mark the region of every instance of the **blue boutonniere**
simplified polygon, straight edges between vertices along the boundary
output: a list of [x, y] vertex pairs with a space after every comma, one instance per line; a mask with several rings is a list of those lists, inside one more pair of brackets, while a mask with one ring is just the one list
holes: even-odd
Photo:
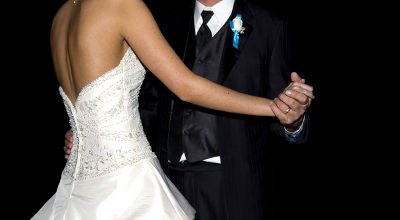
[[245, 29], [245, 27], [243, 27], [242, 15], [241, 14], [237, 14], [235, 18], [231, 21], [230, 22], [230, 27], [231, 29], [234, 33], [233, 42], [233, 46], [236, 48], [238, 48], [239, 42], [239, 34], [243, 34]]

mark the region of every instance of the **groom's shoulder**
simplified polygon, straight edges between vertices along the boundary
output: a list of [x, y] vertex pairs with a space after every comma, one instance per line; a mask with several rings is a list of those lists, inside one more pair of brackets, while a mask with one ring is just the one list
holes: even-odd
[[184, 2], [179, 1], [176, 3], [172, 3], [166, 6], [167, 12], [165, 12], [161, 13], [160, 20], [159, 18], [158, 23], [162, 31], [164, 32], [169, 29], [173, 29], [176, 27], [181, 27], [185, 25], [189, 22], [193, 20], [194, 5], [194, 1], [190, 1]]
[[272, 7], [269, 6], [265, 4], [263, 4], [258, 1], [245, 1], [245, 3], [248, 8], [257, 20], [262, 22], [273, 23], [279, 24], [284, 23], [287, 21], [287, 17], [282, 13]]

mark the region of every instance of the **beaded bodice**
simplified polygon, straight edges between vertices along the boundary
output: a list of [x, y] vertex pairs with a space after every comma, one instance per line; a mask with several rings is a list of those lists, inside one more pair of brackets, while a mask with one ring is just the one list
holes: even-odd
[[68, 176], [75, 180], [80, 180], [102, 175], [110, 172], [120, 167], [134, 163], [142, 159], [155, 156], [151, 149], [144, 133], [139, 114], [138, 105], [138, 96], [140, 88], [145, 76], [145, 70], [133, 51], [129, 48], [123, 57], [118, 66], [107, 72], [83, 88], [79, 93], [74, 106], [71, 102], [60, 85], [60, 90], [70, 121], [70, 125], [74, 135], [74, 145], [63, 172], [63, 174]]

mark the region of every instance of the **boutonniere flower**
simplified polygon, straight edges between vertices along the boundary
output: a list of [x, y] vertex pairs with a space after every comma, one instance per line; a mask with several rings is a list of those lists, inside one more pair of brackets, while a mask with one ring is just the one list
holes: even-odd
[[244, 34], [245, 27], [243, 27], [242, 15], [241, 14], [237, 14], [235, 18], [231, 21], [230, 20], [230, 25], [231, 29], [234, 33], [233, 42], [233, 46], [236, 48], [238, 48], [239, 42], [239, 34]]

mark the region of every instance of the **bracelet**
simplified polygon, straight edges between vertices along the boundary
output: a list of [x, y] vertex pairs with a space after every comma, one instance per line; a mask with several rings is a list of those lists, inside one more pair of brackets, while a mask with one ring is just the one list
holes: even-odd
[[288, 131], [284, 125], [284, 127], [285, 133], [290, 136], [292, 137], [296, 136], [296, 134], [300, 132], [302, 130], [306, 115], [305, 117], [304, 115], [302, 122], [300, 126], [297, 130], [293, 131]]

